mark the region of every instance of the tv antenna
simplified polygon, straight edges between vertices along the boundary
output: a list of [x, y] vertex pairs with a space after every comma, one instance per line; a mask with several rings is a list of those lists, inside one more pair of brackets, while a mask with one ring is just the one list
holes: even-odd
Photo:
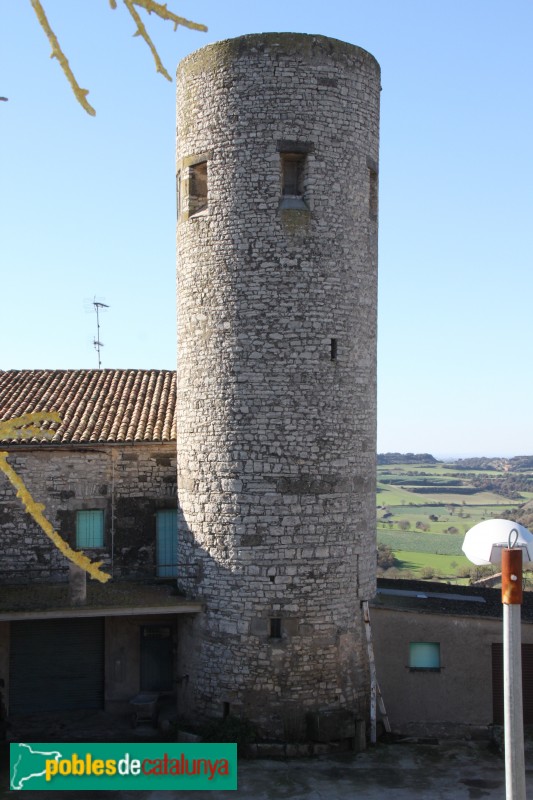
[[106, 304], [99, 300], [94, 297], [92, 304], [96, 313], [97, 327], [97, 333], [96, 338], [93, 339], [93, 344], [98, 356], [98, 369], [101, 369], [101, 349], [104, 345], [100, 338], [100, 327], [99, 316], [101, 310], [109, 308], [109, 305]]

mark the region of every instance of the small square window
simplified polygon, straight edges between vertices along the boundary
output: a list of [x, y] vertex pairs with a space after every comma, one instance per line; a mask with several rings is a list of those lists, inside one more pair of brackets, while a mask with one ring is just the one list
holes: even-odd
[[76, 546], [83, 549], [100, 548], [104, 546], [104, 510], [83, 510], [77, 512], [76, 521]]
[[440, 671], [441, 666], [440, 651], [440, 643], [436, 642], [411, 642], [409, 646], [409, 667], [411, 670], [436, 671]]

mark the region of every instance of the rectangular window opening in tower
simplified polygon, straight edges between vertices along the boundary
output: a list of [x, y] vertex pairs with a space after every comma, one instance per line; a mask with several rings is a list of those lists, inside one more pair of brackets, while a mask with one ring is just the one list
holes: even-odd
[[208, 204], [207, 181], [207, 161], [203, 161], [193, 165], [189, 169], [189, 216], [199, 213], [207, 209]]
[[311, 209], [309, 193], [309, 172], [312, 159], [307, 156], [314, 153], [314, 143], [294, 140], [278, 140], [277, 149], [280, 155], [280, 175], [281, 197], [279, 209], [283, 211], [292, 210], [307, 211]]
[[181, 211], [181, 173], [179, 170], [176, 175], [176, 205], [177, 215], [178, 221]]
[[303, 181], [305, 162], [305, 153], [281, 153], [282, 180], [282, 193], [284, 197], [288, 196], [302, 198], [304, 193]]

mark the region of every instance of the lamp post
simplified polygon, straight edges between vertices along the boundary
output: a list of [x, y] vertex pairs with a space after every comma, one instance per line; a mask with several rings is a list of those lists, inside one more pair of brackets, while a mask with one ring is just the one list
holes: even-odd
[[526, 800], [523, 719], [522, 692], [521, 618], [522, 588], [522, 572], [523, 562], [529, 566], [533, 561], [533, 535], [523, 526], [508, 520], [490, 520], [477, 524], [466, 533], [462, 549], [469, 560], [478, 565], [487, 564], [501, 565], [502, 578], [503, 629], [504, 711], [504, 727], [506, 794], [506, 800]]

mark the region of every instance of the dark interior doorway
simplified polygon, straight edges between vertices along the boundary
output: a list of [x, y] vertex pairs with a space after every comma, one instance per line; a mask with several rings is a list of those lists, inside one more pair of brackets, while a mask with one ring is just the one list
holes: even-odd
[[172, 674], [173, 670], [173, 631], [171, 625], [142, 625], [140, 632], [141, 636], [140, 649], [140, 691], [164, 692], [173, 690]]

